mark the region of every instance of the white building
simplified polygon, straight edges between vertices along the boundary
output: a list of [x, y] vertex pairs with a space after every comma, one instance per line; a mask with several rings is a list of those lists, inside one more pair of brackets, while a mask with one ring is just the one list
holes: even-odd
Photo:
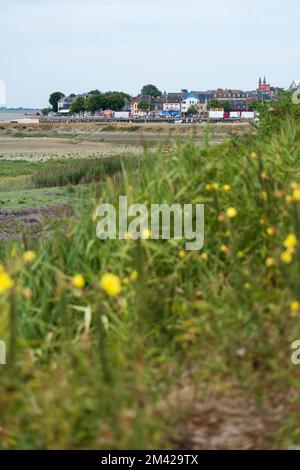
[[181, 109], [182, 113], [186, 113], [189, 109], [190, 107], [195, 106], [199, 106], [200, 102], [199, 97], [195, 94], [191, 92], [186, 97], [182, 102]]
[[295, 91], [299, 89], [300, 89], [300, 80], [296, 81], [294, 80], [290, 86], [289, 89], [289, 91]]

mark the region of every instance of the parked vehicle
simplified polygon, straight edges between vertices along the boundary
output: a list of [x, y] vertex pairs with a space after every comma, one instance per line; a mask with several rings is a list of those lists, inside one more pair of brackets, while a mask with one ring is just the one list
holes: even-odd
[[130, 113], [128, 112], [123, 111], [117, 112], [117, 110], [114, 114], [114, 118], [117, 119], [129, 119], [129, 117]]
[[224, 119], [224, 111], [222, 110], [210, 110], [209, 113], [209, 119]]
[[255, 112], [251, 111], [242, 111], [241, 116], [242, 119], [249, 119], [251, 120], [255, 118]]

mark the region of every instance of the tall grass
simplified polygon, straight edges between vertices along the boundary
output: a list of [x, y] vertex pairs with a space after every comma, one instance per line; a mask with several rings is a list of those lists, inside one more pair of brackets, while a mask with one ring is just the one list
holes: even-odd
[[69, 161], [55, 165], [53, 164], [49, 167], [43, 168], [32, 175], [31, 180], [33, 187], [40, 188], [84, 184], [101, 180], [114, 175], [120, 172], [125, 165], [131, 167], [137, 166], [136, 160], [132, 157], [124, 159], [126, 158], [111, 157], [113, 158], [93, 159], [85, 159]]
[[[290, 412], [298, 403], [299, 376], [290, 359], [292, 341], [300, 337], [300, 292], [299, 284], [300, 258], [299, 229], [300, 203], [294, 193], [300, 180], [300, 147], [298, 109], [286, 104], [285, 114], [272, 115], [274, 130], [270, 139], [269, 129], [262, 125], [256, 135], [228, 141], [217, 147], [198, 148], [192, 141], [177, 144], [166, 154], [159, 149], [154, 157], [147, 154], [139, 170], [122, 170], [122, 178], [108, 179], [95, 187], [94, 201], [84, 200], [77, 208], [77, 217], [61, 223], [54, 234], [35, 245], [9, 247], [3, 263], [15, 285], [0, 297], [0, 336], [12, 344], [16, 359], [10, 369], [0, 368], [0, 382], [3, 398], [0, 402], [1, 448], [82, 448], [125, 449], [169, 447], [178, 410], [171, 409], [170, 413], [160, 414], [158, 405], [179, 382], [183, 375], [201, 386], [202, 393], [208, 393], [215, 387], [223, 389], [237, 384], [260, 403], [275, 396], [285, 396], [286, 416], [274, 434], [274, 447], [296, 444], [299, 437], [297, 412]], [[95, 234], [96, 226], [95, 209], [100, 202], [117, 203], [118, 196], [128, 194], [129, 203], [206, 203], [206, 238], [204, 251], [183, 253], [184, 241], [140, 241], [98, 240]], [[99, 285], [100, 275], [110, 272], [122, 281], [122, 291], [112, 298]], [[291, 261], [286, 263], [282, 254], [286, 251], [285, 242], [289, 234], [295, 234], [298, 242], [291, 252]], [[74, 287], [71, 280], [75, 274], [81, 274], [85, 280], [85, 287]], [[36, 259], [30, 262], [23, 258], [24, 249], [36, 249]], [[228, 217], [227, 208], [236, 208], [236, 218]]]

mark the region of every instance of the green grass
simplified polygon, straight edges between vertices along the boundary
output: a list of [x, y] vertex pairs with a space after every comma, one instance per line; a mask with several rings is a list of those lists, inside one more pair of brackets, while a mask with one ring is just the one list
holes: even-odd
[[46, 166], [45, 170], [42, 168], [31, 176], [31, 181], [34, 187], [49, 187], [75, 185], [97, 181], [98, 181], [108, 176], [112, 176], [122, 171], [123, 166], [128, 165], [135, 168], [137, 165], [137, 161], [132, 158], [127, 159], [123, 158], [111, 157], [113, 158], [97, 159], [85, 159], [74, 161], [70, 161], [58, 164], [52, 164], [50, 169]]
[[66, 160], [60, 159], [34, 163], [25, 161], [5, 160], [1, 161], [0, 174], [0, 208], [7, 209], [13, 209], [27, 207], [34, 207], [64, 203], [68, 203], [72, 197], [70, 187], [92, 183], [102, 180], [109, 176], [113, 177], [122, 172], [124, 168], [132, 169], [138, 167], [138, 160], [134, 157], [113, 157], [104, 159], [88, 158], [83, 158], [76, 160]]
[[[71, 192], [69, 188], [51, 188], [51, 190], [44, 188], [40, 189], [25, 189], [18, 191], [0, 191], [0, 209], [4, 210], [28, 208], [34, 207], [49, 206], [58, 204], [69, 203], [74, 199], [74, 192]], [[75, 190], [75, 194], [80, 193], [80, 188]]]
[[[9, 344], [9, 366], [0, 368], [1, 399], [0, 403], [1, 447], [16, 449], [84, 448], [115, 449], [170, 448], [180, 407], [161, 414], [159, 404], [172, 391], [192, 382], [208, 395], [214, 387], [223, 390], [237, 383], [243, 392], [259, 404], [267, 400], [281, 401], [284, 410], [282, 421], [273, 434], [273, 447], [284, 447], [299, 443], [299, 371], [291, 362], [291, 343], [300, 337], [300, 311], [291, 313], [290, 302], [300, 300], [300, 244], [295, 248], [290, 265], [281, 261], [285, 238], [293, 232], [300, 241], [300, 202], [292, 199], [294, 189], [290, 183], [300, 184], [300, 138], [299, 109], [288, 102], [278, 103], [276, 115], [264, 110], [258, 135], [229, 140], [218, 147], [197, 148], [192, 141], [175, 145], [167, 154], [157, 150], [156, 155], [146, 155], [139, 169], [127, 169], [117, 179], [109, 178], [93, 187], [94, 201], [82, 198], [76, 206], [76, 218], [59, 222], [56, 233], [38, 243], [26, 240], [26, 245], [8, 246], [3, 261], [6, 271], [15, 282], [12, 288], [0, 296], [0, 336]], [[128, 194], [129, 203], [206, 203], [206, 240], [203, 252], [186, 252], [183, 258], [178, 255], [184, 246], [183, 241], [140, 241], [98, 240], [95, 234], [97, 221], [94, 215], [99, 202], [116, 202], [119, 195]], [[99, 286], [99, 277], [107, 272], [114, 273], [123, 282], [119, 296], [110, 297]], [[74, 289], [71, 279], [77, 272], [85, 278], [85, 288]], [[22, 258], [26, 249], [36, 249], [37, 259], [28, 265]], [[237, 216], [231, 219], [226, 215], [229, 207], [237, 209]], [[139, 274], [136, 281], [129, 276], [136, 270]], [[231, 191], [224, 191], [224, 185], [231, 185]]]

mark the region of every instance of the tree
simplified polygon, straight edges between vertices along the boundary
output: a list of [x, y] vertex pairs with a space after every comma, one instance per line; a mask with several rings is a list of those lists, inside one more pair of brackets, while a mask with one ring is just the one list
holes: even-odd
[[155, 85], [149, 84], [142, 87], [141, 94], [144, 95], [149, 95], [152, 97], [157, 97], [162, 96], [162, 93]]
[[150, 112], [148, 111], [154, 110], [154, 104], [150, 102], [143, 100], [141, 101], [140, 101], [138, 105], [138, 109], [141, 111]]
[[223, 101], [222, 106], [225, 112], [229, 113], [231, 111], [231, 107], [229, 102], [227, 101], [225, 102], [224, 103]]
[[86, 110], [86, 100], [85, 98], [81, 96], [80, 98], [80, 96], [76, 98], [76, 99], [72, 104], [70, 109], [72, 113], [78, 113], [82, 112]]
[[213, 98], [209, 101], [208, 105], [208, 109], [221, 108], [223, 108], [223, 106], [217, 99]]
[[50, 107], [46, 108], [43, 108], [41, 111], [44, 116], [47, 116], [52, 110], [52, 108], [48, 108]]
[[86, 109], [93, 113], [97, 111], [108, 109], [108, 101], [107, 99], [102, 93], [98, 92], [99, 93], [94, 93], [90, 95], [86, 102]]
[[197, 105], [193, 105], [191, 106], [190, 106], [186, 113], [186, 115], [195, 116], [195, 115], [199, 115], [199, 109]]
[[58, 104], [59, 100], [65, 96], [62, 92], [55, 92], [50, 95], [49, 102], [51, 105], [54, 112], [58, 112]]
[[117, 92], [108, 92], [104, 95], [107, 100], [108, 104], [108, 108], [115, 111], [121, 111], [125, 104], [125, 97], [123, 93]]

